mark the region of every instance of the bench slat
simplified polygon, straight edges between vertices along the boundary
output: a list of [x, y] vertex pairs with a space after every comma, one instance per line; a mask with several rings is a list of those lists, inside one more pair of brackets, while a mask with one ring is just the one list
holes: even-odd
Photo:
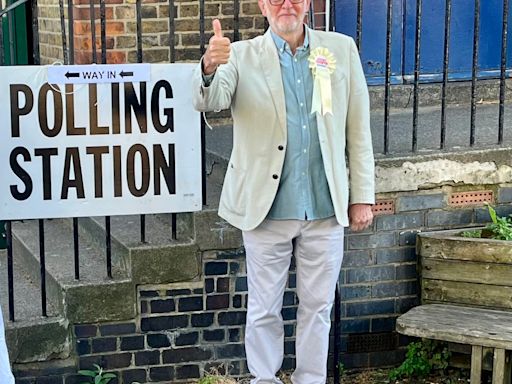
[[422, 279], [429, 279], [442, 280], [456, 282], [463, 282], [483, 284], [491, 284], [498, 289], [504, 286], [510, 289], [512, 272], [512, 268], [511, 264], [505, 264], [476, 262], [432, 259], [428, 258], [422, 258]]
[[493, 375], [492, 384], [510, 384], [510, 362], [506, 363], [506, 351], [503, 349], [495, 349], [494, 353], [493, 366]]
[[471, 363], [471, 371], [470, 384], [481, 384], [482, 364], [482, 352], [483, 348], [480, 346], [472, 346]]
[[512, 287], [499, 286], [488, 284], [480, 284], [463, 282], [440, 280], [422, 279], [422, 302], [429, 301], [435, 301], [450, 304], [485, 307], [485, 306], [500, 310], [512, 310]]
[[416, 307], [397, 319], [396, 329], [400, 333], [412, 336], [428, 338], [464, 344], [475, 345], [512, 350], [512, 312], [491, 310], [441, 304], [430, 304]]

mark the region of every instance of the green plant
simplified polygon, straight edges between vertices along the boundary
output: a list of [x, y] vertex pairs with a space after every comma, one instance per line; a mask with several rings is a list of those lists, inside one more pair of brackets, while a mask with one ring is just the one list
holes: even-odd
[[220, 379], [218, 377], [214, 376], [205, 376], [198, 381], [198, 384], [218, 384]]
[[234, 379], [230, 378], [226, 376], [216, 375], [212, 375], [208, 374], [199, 380], [197, 384], [235, 384], [238, 382]]
[[510, 215], [507, 217], [501, 217], [497, 215], [496, 211], [490, 204], [486, 203], [492, 223], [488, 224], [485, 228], [481, 230], [471, 231], [465, 231], [461, 233], [461, 236], [469, 238], [490, 238], [500, 240], [512, 240], [512, 218]]
[[396, 380], [405, 377], [423, 377], [435, 370], [445, 370], [448, 366], [448, 362], [451, 354], [446, 345], [433, 340], [425, 339], [421, 341], [412, 343], [408, 345], [405, 361], [397, 368], [390, 371], [389, 376], [389, 380]]
[[219, 366], [210, 368], [210, 371], [205, 373], [204, 377], [199, 380], [196, 384], [237, 384], [237, 380], [233, 379], [228, 376], [229, 366], [222, 364]]
[[463, 231], [461, 234], [462, 237], [469, 238], [481, 238], [482, 230], [470, 230], [468, 231]]
[[79, 370], [77, 374], [90, 378], [88, 379], [93, 381], [91, 381], [80, 383], [83, 384], [105, 384], [109, 383], [112, 379], [116, 378], [116, 375], [112, 373], [104, 373], [103, 368], [96, 364], [92, 365], [97, 369], [93, 370]]
[[346, 375], [346, 370], [344, 364], [340, 362], [339, 362], [337, 366], [338, 370], [339, 377], [341, 378]]
[[[487, 225], [485, 229], [490, 231], [492, 234], [492, 238], [500, 240], [512, 240], [512, 217], [499, 217], [494, 209], [491, 205], [487, 204], [488, 206], [489, 213], [491, 217], [492, 223]], [[485, 231], [482, 231], [482, 236], [485, 236]]]

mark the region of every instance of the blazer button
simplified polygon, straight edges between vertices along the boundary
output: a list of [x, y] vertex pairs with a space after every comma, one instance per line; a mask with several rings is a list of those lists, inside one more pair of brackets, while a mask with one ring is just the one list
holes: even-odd
[[278, 179], [278, 175], [277, 174], [273, 174], [272, 178], [273, 176], [273, 179]]
[[284, 148], [284, 146], [280, 145], [278, 146], [278, 150], [282, 151]]

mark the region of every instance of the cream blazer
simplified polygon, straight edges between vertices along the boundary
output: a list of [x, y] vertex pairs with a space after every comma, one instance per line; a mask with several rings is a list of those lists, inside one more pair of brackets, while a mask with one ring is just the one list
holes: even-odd
[[[253, 230], [267, 217], [277, 191], [284, 160], [287, 141], [286, 110], [279, 58], [275, 44], [269, 31], [262, 35], [250, 40], [232, 43], [229, 63], [219, 66], [209, 87], [203, 85], [200, 65], [196, 68], [193, 78], [193, 104], [198, 111], [215, 111], [231, 108], [233, 120], [233, 149], [227, 169], [219, 206], [219, 215], [240, 230]], [[337, 221], [343, 226], [348, 226], [348, 205], [355, 203], [374, 204], [374, 162], [369, 117], [369, 100], [367, 87], [358, 52], [352, 39], [341, 34], [308, 29], [311, 52], [318, 47], [327, 48], [336, 58], [336, 69], [331, 75], [333, 114], [323, 116], [317, 113], [318, 132], [326, 175]]]

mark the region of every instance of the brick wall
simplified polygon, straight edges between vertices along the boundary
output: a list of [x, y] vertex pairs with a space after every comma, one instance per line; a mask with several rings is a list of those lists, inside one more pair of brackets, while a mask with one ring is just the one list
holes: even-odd
[[[136, 8], [134, 0], [106, 0], [106, 9], [107, 63], [137, 62], [136, 33]], [[143, 0], [142, 5], [143, 62], [170, 62], [169, 35], [169, 9], [168, 0]], [[198, 60], [200, 56], [199, 19], [199, 1], [175, 0], [175, 45], [177, 61], [190, 61]], [[58, 2], [54, 0], [41, 0], [39, 4], [41, 51], [41, 63], [48, 64], [63, 59], [61, 33]], [[76, 0], [74, 8], [74, 26], [75, 64], [91, 63], [93, 46], [91, 29], [89, 0]], [[264, 19], [261, 15], [256, 0], [248, 0], [240, 2], [239, 26], [241, 39], [247, 39], [260, 34], [264, 29]], [[205, 6], [207, 42], [210, 35], [211, 21], [215, 17], [220, 19], [228, 37], [232, 38], [233, 18], [233, 1], [206, 1]], [[98, 62], [101, 61], [100, 44], [100, 14], [99, 5], [95, 6], [95, 19], [96, 43]], [[67, 5], [65, 11], [67, 29]]]
[[61, 32], [60, 13], [58, 1], [52, 0], [39, 0], [38, 2], [39, 16], [38, 14], [39, 30], [40, 52], [42, 64], [51, 64], [57, 61], [63, 62], [62, 36]]
[[[138, 318], [124, 322], [78, 325], [74, 327], [76, 360], [79, 368], [91, 368], [93, 363], [118, 373], [118, 384], [184, 382], [201, 376], [212, 367], [227, 367], [231, 375], [243, 377], [248, 375], [243, 344], [247, 288], [244, 259], [244, 249], [210, 250], [202, 252], [202, 276], [195, 281], [154, 286], [139, 286], [138, 291]], [[403, 357], [403, 345], [408, 341], [394, 333], [395, 318], [420, 302], [416, 266], [415, 240], [417, 231], [436, 230], [484, 224], [490, 220], [487, 210], [481, 202], [466, 196], [462, 206], [453, 198], [453, 193], [487, 191], [485, 195], [495, 205], [500, 216], [512, 213], [512, 190], [511, 186], [480, 186], [441, 187], [430, 190], [379, 194], [379, 203], [376, 207], [377, 215], [372, 228], [362, 233], [346, 233], [345, 256], [340, 277], [343, 301], [341, 309], [342, 347], [342, 362], [347, 369], [396, 365]], [[295, 319], [297, 304], [295, 292], [295, 268], [292, 264], [284, 301], [283, 317], [285, 322], [285, 351], [284, 370], [293, 370], [294, 362]], [[43, 374], [52, 378], [52, 383], [73, 384], [81, 381], [70, 369], [62, 373], [57, 366], [54, 370], [46, 368]], [[32, 383], [37, 374], [17, 366], [18, 384]]]
[[[136, 8], [134, 0], [106, 0], [106, 29], [107, 63], [137, 62], [136, 47]], [[144, 0], [142, 6], [143, 62], [170, 62], [169, 37], [169, 9], [168, 0]], [[200, 56], [199, 19], [199, 1], [176, 0], [174, 4], [176, 61], [190, 61], [198, 60]], [[59, 6], [56, 0], [39, 0], [39, 18], [41, 63], [48, 64], [64, 60]], [[89, 0], [77, 0], [73, 10], [74, 24], [75, 64], [93, 63], [91, 23]], [[256, 0], [242, 0], [240, 4], [239, 25], [241, 39], [248, 39], [262, 33], [265, 27], [264, 19], [261, 14]], [[211, 19], [220, 18], [227, 37], [233, 38], [233, 1], [215, 1], [205, 2], [205, 13], [206, 43], [210, 35]], [[320, 0], [315, 0], [315, 28], [323, 29], [325, 22], [325, 2]], [[95, 15], [97, 61], [101, 62], [100, 14], [99, 5], [95, 5]], [[67, 2], [64, 2], [65, 25], [67, 38], [69, 33], [67, 18], [68, 13]]]

